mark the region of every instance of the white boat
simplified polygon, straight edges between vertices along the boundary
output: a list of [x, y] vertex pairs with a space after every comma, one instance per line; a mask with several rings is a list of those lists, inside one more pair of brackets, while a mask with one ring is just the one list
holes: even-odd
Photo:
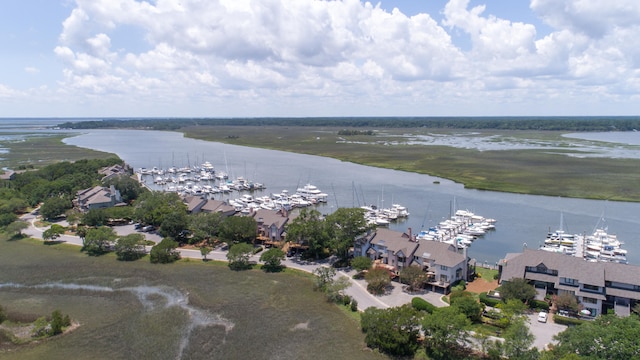
[[307, 184], [302, 187], [297, 189], [296, 193], [305, 199], [305, 200], [317, 202], [327, 202], [328, 194], [322, 192], [315, 186], [311, 184]]

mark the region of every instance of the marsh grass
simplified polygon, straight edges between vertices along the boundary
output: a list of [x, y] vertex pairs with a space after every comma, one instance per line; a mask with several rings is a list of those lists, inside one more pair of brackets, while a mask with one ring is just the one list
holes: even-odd
[[[0, 353], [2, 359], [176, 359], [182, 341], [186, 341], [182, 358], [251, 359], [273, 358], [286, 359], [333, 359], [338, 358], [361, 359], [385, 358], [364, 350], [363, 336], [356, 321], [312, 289], [312, 282], [308, 274], [301, 275], [290, 269], [277, 273], [265, 273], [260, 270], [234, 272], [220, 262], [182, 261], [169, 265], [154, 265], [146, 261], [118, 262], [112, 254], [99, 257], [90, 257], [79, 251], [79, 247], [68, 245], [43, 246], [41, 240], [25, 239], [18, 242], [0, 241], [0, 284], [12, 283], [26, 285], [20, 288], [0, 287], [0, 304], [11, 311], [38, 314], [50, 314], [55, 308], [80, 323], [80, 327], [68, 334], [39, 343]], [[153, 288], [186, 297], [191, 310], [178, 306], [166, 306], [170, 301], [152, 294], [144, 301], [155, 305], [143, 304], [130, 288], [139, 289]], [[219, 325], [196, 326], [190, 334], [187, 329], [192, 317], [207, 314], [213, 318], [218, 316], [233, 323], [231, 331]], [[35, 287], [43, 284], [76, 284], [77, 288]], [[114, 291], [93, 291], [85, 286], [104, 286]]]
[[585, 157], [579, 157], [582, 153], [572, 148], [569, 143], [579, 141], [563, 139], [561, 132], [505, 131], [480, 132], [468, 135], [470, 139], [474, 136], [498, 135], [493, 141], [500, 142], [507, 138], [516, 142], [542, 141], [551, 143], [561, 150], [544, 147], [526, 150], [501, 150], [483, 151], [435, 145], [408, 145], [408, 138], [399, 135], [432, 133], [455, 134], [460, 130], [400, 129], [381, 129], [376, 136], [348, 136], [348, 142], [342, 142], [345, 138], [337, 135], [339, 128], [303, 127], [267, 127], [217, 126], [213, 127], [192, 127], [183, 129], [186, 136], [198, 139], [324, 156], [360, 164], [426, 174], [448, 179], [464, 184], [468, 188], [494, 191], [620, 201], [640, 201], [640, 192], [636, 192], [636, 185], [640, 180], [640, 160]]
[[0, 167], [16, 170], [22, 167], [28, 168], [29, 167], [37, 168], [62, 161], [74, 161], [82, 159], [107, 158], [117, 157], [115, 154], [92, 150], [64, 144], [61, 140], [72, 135], [67, 133], [63, 133], [52, 135], [29, 135], [24, 140], [16, 141], [8, 140], [0, 141], [0, 146], [9, 150], [8, 152], [1, 155], [0, 163]]

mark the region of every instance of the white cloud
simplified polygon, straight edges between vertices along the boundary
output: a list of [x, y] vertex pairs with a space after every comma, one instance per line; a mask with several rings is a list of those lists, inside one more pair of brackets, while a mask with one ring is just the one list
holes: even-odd
[[[318, 108], [327, 112], [342, 110], [358, 114], [458, 114], [468, 111], [501, 111], [501, 104], [507, 108], [540, 111], [545, 101], [575, 103], [599, 98], [631, 104], [640, 87], [640, 3], [635, 0], [531, 0], [531, 10], [553, 29], [539, 37], [536, 25], [493, 16], [494, 9], [484, 5], [470, 7], [470, 0], [450, 0], [443, 9], [441, 24], [427, 13], [408, 17], [397, 9], [390, 12], [370, 3], [357, 0], [164, 0], [148, 1], [126, 0], [75, 0], [75, 7], [65, 21], [54, 52], [65, 68], [57, 90], [70, 99], [90, 98], [105, 102], [127, 98], [146, 102], [140, 109], [154, 108], [154, 102], [189, 104], [175, 108], [175, 115], [190, 115], [199, 105], [225, 98], [225, 110], [237, 115], [280, 115], [304, 112], [304, 108], [317, 109], [315, 103], [332, 104]], [[468, 50], [458, 47], [451, 35], [461, 32], [469, 37], [472, 46]], [[130, 43], [123, 41], [121, 31], [135, 29], [131, 36], [144, 37]], [[131, 45], [141, 42], [147, 46], [143, 49]]]

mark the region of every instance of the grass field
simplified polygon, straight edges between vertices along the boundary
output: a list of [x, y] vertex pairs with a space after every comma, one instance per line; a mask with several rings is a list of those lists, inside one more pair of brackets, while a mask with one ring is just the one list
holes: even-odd
[[[460, 132], [457, 130], [401, 129], [383, 129], [375, 136], [358, 135], [346, 138], [339, 136], [337, 128], [303, 127], [256, 127], [226, 126], [204, 127], [182, 128], [186, 136], [199, 139], [324, 156], [366, 165], [426, 174], [449, 179], [463, 184], [468, 188], [507, 192], [619, 201], [640, 201], [640, 194], [636, 186], [640, 179], [640, 160], [587, 157], [571, 145], [580, 141], [563, 139], [561, 132], [505, 131], [477, 132], [477, 136], [493, 135], [495, 142], [508, 141], [513, 144], [526, 144], [533, 141], [554, 144], [555, 148], [545, 147], [534, 149], [495, 150], [483, 151], [438, 145], [414, 145], [407, 134], [418, 135], [437, 132], [443, 135]], [[599, 146], [614, 146], [603, 143]]]
[[45, 246], [39, 240], [26, 239], [15, 241], [0, 240], [0, 303], [9, 311], [33, 314], [49, 314], [57, 308], [81, 324], [79, 328], [67, 334], [36, 344], [0, 351], [0, 357], [4, 359], [208, 359], [337, 359], [378, 359], [385, 358], [366, 349], [357, 321], [313, 291], [310, 278], [289, 273], [265, 273], [258, 270], [235, 272], [220, 263], [192, 261], [166, 265], [151, 265], [146, 257], [136, 262], [118, 262], [113, 255], [94, 258], [81, 253], [78, 247], [62, 245]]

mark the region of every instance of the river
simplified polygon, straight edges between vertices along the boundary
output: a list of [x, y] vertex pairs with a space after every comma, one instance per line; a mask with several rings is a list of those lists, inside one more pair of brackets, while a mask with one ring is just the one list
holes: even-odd
[[83, 134], [66, 139], [67, 144], [114, 153], [135, 168], [196, 165], [209, 160], [217, 169], [226, 171], [233, 177], [241, 176], [266, 185], [265, 195], [286, 189], [292, 192], [299, 186], [311, 183], [330, 195], [329, 202], [318, 209], [326, 214], [338, 208], [375, 204], [379, 206], [388, 206], [395, 202], [406, 206], [411, 214], [406, 221], [390, 225], [393, 230], [406, 231], [410, 228], [416, 233], [449, 217], [452, 209], [465, 209], [497, 220], [496, 229], [473, 243], [468, 254], [481, 263], [494, 264], [510, 252], [520, 252], [524, 247], [537, 248], [543, 243], [548, 231], [558, 230], [562, 217], [565, 230], [572, 233], [590, 233], [604, 220], [609, 231], [625, 243], [630, 264], [640, 265], [640, 242], [638, 238], [640, 204], [515, 194], [465, 189], [461, 184], [425, 175], [364, 166], [323, 157], [231, 145], [185, 138], [181, 133], [137, 130], [90, 130]]

